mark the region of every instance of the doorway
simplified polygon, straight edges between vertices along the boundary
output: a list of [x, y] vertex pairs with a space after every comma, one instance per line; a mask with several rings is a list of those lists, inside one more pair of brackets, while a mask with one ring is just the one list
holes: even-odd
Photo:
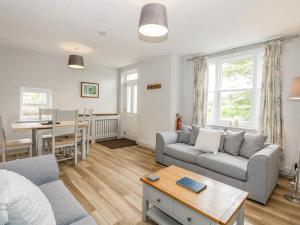
[[122, 78], [123, 82], [123, 99], [122, 128], [122, 136], [128, 139], [132, 140], [136, 140], [137, 136], [137, 131], [138, 101], [138, 72], [135, 70], [131, 71], [128, 71], [124, 73]]

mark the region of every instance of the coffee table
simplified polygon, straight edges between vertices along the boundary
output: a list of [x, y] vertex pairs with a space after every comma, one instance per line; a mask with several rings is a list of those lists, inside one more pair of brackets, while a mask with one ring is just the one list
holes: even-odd
[[[218, 224], [225, 225], [230, 225], [237, 221], [237, 225], [244, 225], [244, 206], [248, 193], [238, 189], [203, 176], [176, 166], [171, 166], [153, 173], [160, 176], [160, 180], [153, 182], [149, 181], [146, 175], [140, 179], [143, 183], [143, 204], [142, 213], [143, 221], [145, 222], [151, 219], [159, 225], [178, 225], [182, 224], [187, 225], [214, 225]], [[183, 187], [176, 184], [176, 181], [183, 177], [188, 177], [207, 185], [206, 189], [199, 193], [195, 193]]]

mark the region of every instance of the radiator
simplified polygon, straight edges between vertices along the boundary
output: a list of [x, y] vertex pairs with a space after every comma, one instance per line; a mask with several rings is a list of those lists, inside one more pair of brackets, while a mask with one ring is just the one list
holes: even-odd
[[119, 135], [119, 116], [94, 116], [92, 122], [91, 131], [91, 135], [93, 140], [109, 138], [118, 137]]

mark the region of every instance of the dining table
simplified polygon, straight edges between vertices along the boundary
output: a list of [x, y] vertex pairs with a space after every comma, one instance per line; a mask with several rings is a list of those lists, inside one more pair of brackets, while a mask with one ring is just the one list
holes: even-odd
[[[50, 124], [46, 124], [38, 122], [16, 122], [18, 123], [13, 123], [11, 124], [11, 128], [13, 132], [29, 132], [30, 130], [32, 137], [32, 148], [33, 156], [40, 156], [43, 154], [42, 143], [42, 135], [46, 132], [52, 129], [52, 125]], [[78, 128], [82, 130], [82, 159], [86, 159], [86, 130], [89, 126], [84, 122], [79, 120], [78, 124]], [[66, 128], [70, 127], [75, 126], [75, 121], [62, 121], [54, 127], [59, 128]]]

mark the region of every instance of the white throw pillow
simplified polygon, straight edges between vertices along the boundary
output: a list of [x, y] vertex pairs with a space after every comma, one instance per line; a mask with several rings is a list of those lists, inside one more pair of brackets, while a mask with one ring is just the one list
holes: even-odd
[[24, 177], [16, 173], [10, 171], [4, 170], [0, 170], [0, 224], [4, 224], [9, 223], [9, 225], [55, 225], [56, 223], [52, 208], [48, 200], [39, 188], [30, 181]]
[[224, 131], [220, 130], [216, 130], [200, 128], [199, 131], [197, 139], [194, 148], [205, 152], [217, 153], [219, 149], [220, 145], [221, 138], [224, 133]]

